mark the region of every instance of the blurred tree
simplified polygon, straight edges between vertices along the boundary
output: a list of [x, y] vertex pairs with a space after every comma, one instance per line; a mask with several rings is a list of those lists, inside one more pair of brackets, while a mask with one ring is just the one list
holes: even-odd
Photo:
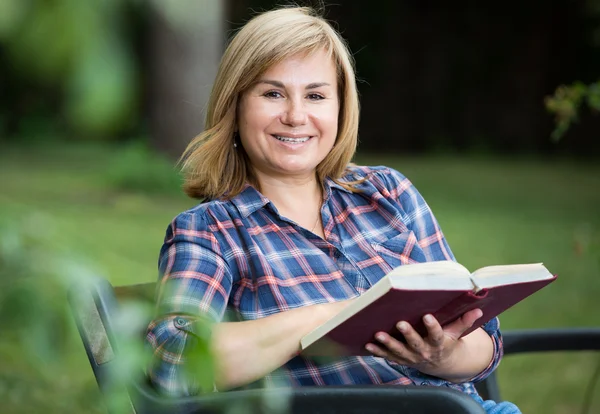
[[[489, 151], [522, 152], [571, 150], [587, 154], [600, 152], [600, 143], [592, 134], [600, 123], [600, 117], [570, 129], [571, 138], [554, 145], [546, 138], [554, 126], [540, 102], [559, 84], [574, 86], [562, 90], [548, 103], [566, 126], [576, 118], [565, 118], [574, 111], [586, 118], [588, 114], [576, 110], [584, 102], [593, 107], [594, 85], [600, 70], [598, 0], [518, 1], [467, 3], [458, 8], [441, 0], [425, 3], [412, 0], [382, 0], [373, 8], [356, 3], [330, 4], [321, 0], [297, 0], [297, 4], [326, 5], [326, 17], [335, 23], [349, 42], [357, 62], [362, 107], [361, 128], [361, 151]], [[0, 140], [53, 136], [68, 136], [89, 139], [116, 139], [150, 135], [153, 146], [175, 155], [203, 128], [204, 110], [226, 36], [256, 12], [290, 1], [282, 0], [106, 0], [91, 3], [74, 0], [0, 0]], [[573, 84], [577, 79], [590, 86], [585, 93]]]
[[[126, 3], [118, 0], [106, 0], [99, 2], [83, 2], [76, 0], [3, 0], [0, 4], [0, 44], [3, 50], [4, 76], [22, 83], [16, 87], [4, 85], [12, 100], [2, 111], [8, 120], [17, 120], [11, 125], [5, 124], [4, 136], [12, 133], [26, 136], [27, 124], [43, 122], [33, 133], [47, 133], [48, 129], [59, 129], [62, 124], [70, 128], [82, 138], [113, 135], [131, 121], [136, 109], [136, 94], [138, 86], [135, 75], [135, 63], [126, 37], [127, 22]], [[45, 89], [45, 93], [40, 93], [39, 87]]]
[[154, 146], [174, 156], [178, 156], [192, 138], [203, 130], [206, 106], [225, 42], [225, 6], [223, 1], [203, 0], [154, 0], [149, 31], [148, 87], [150, 92], [149, 107], [149, 116], [150, 132]]
[[78, 0], [5, 0], [0, 3], [0, 129], [0, 139], [45, 139], [50, 136], [71, 137], [78, 139], [117, 139], [125, 135], [129, 138], [145, 133], [144, 122], [149, 123], [153, 146], [178, 155], [189, 140], [202, 130], [205, 106], [224, 43], [224, 2], [209, 0], [155, 0], [150, 2], [110, 0], [98, 2], [82, 2]]
[[[589, 109], [596, 113], [600, 112], [600, 80], [593, 83], [587, 84], [580, 81], [576, 81], [568, 85], [561, 85], [557, 87], [553, 94], [545, 97], [545, 105], [547, 110], [555, 115], [555, 128], [552, 133], [552, 138], [557, 142], [568, 131], [572, 124], [578, 122], [583, 104], [586, 103]], [[587, 12], [589, 16], [600, 16], [600, 0], [587, 0]], [[597, 23], [595, 28], [591, 34], [591, 41], [596, 47], [600, 47], [600, 23]]]

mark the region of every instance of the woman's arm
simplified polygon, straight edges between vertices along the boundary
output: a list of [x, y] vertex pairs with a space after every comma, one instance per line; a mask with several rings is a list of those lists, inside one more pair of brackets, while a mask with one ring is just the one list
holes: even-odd
[[[147, 340], [153, 350], [154, 357], [148, 367], [149, 378], [160, 392], [174, 396], [191, 395], [201, 391], [193, 373], [186, 370], [191, 365], [186, 362], [199, 340], [205, 345], [209, 339], [214, 359], [216, 387], [224, 389], [243, 385], [263, 377], [287, 362], [300, 351], [300, 338], [344, 308], [352, 300], [308, 306], [279, 313], [255, 320], [239, 322], [223, 322], [234, 281], [234, 274], [223, 257], [220, 243], [210, 229], [212, 221], [210, 215], [182, 213], [169, 226], [160, 256], [159, 265], [161, 276], [159, 283], [156, 318], [150, 323], [147, 333]], [[206, 324], [211, 325], [209, 338]]]
[[254, 381], [263, 377], [281, 366], [297, 355], [300, 350], [300, 341], [303, 336], [336, 314], [349, 304], [351, 300], [346, 301], [308, 306], [291, 310], [255, 320], [240, 322], [228, 322], [216, 324], [213, 328], [212, 335], [212, 349], [216, 364], [215, 375], [216, 388], [220, 390], [240, 386]]

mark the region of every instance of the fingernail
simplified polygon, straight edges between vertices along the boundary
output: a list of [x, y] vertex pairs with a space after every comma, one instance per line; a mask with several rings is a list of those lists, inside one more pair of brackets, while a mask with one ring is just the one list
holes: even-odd
[[367, 344], [365, 347], [367, 351], [372, 352], [374, 351], [374, 347], [370, 344]]
[[405, 332], [407, 329], [407, 324], [405, 322], [401, 322], [397, 324], [397, 329], [402, 332]]
[[385, 336], [382, 334], [378, 334], [380, 335], [376, 335], [376, 339], [381, 342], [384, 342], [385, 340]]
[[428, 314], [424, 318], [424, 322], [430, 324], [434, 322], [434, 320], [433, 316]]

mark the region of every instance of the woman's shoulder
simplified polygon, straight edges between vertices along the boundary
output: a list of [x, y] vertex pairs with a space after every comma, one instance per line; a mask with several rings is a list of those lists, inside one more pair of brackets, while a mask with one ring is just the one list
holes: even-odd
[[389, 191], [397, 188], [404, 183], [410, 183], [404, 175], [398, 171], [390, 167], [381, 165], [377, 166], [364, 166], [352, 164], [347, 167], [345, 174], [340, 180], [347, 182], [360, 182], [356, 185], [357, 189], [364, 189], [364, 187], [373, 187], [380, 191], [383, 190]]
[[225, 206], [226, 202], [219, 200], [205, 200], [188, 209], [177, 214], [171, 221], [171, 227], [175, 229], [184, 229], [193, 230], [206, 229], [208, 225], [231, 219], [229, 211]]

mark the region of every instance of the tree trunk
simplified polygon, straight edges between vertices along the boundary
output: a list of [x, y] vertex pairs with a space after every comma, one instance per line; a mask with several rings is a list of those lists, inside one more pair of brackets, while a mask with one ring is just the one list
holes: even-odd
[[223, 1], [207, 0], [178, 0], [174, 2], [166, 2], [158, 0], [150, 21], [149, 68], [148, 78], [149, 96], [149, 121], [151, 141], [156, 148], [175, 157], [179, 156], [192, 138], [201, 133], [204, 127], [206, 107], [223, 50], [225, 37], [225, 8]]

